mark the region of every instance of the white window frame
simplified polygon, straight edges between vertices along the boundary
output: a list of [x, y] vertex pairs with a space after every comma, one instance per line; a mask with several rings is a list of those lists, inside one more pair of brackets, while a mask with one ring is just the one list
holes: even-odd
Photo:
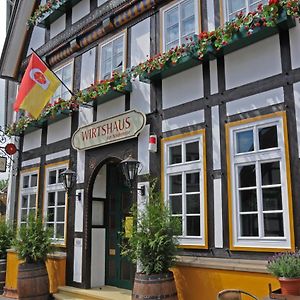
[[[127, 43], [126, 36], [127, 32], [125, 31], [123, 31], [119, 34], [118, 34], [102, 43], [99, 46], [99, 60], [98, 64], [99, 68], [98, 76], [97, 76], [99, 80], [103, 80], [104, 78], [102, 75], [102, 51], [103, 47], [107, 46], [108, 44], [112, 43], [116, 40], [121, 37], [123, 38], [123, 55], [122, 72], [124, 72], [126, 68], [127, 62], [126, 57], [127, 53], [126, 48], [127, 50]], [[114, 70], [112, 68], [111, 70], [111, 77]]]
[[[53, 70], [54, 73], [56, 74], [64, 68], [69, 66], [70, 64], [71, 66], [71, 81], [69, 89], [72, 91], [73, 90], [74, 76], [74, 61], [73, 59], [61, 65]], [[62, 90], [63, 86], [60, 82], [60, 84], [52, 98], [51, 97], [50, 103], [52, 103], [53, 104], [57, 99], [62, 97]], [[58, 97], [54, 97], [55, 94], [58, 89], [60, 89], [60, 94]], [[71, 98], [71, 93], [67, 99], [62, 98], [62, 99], [67, 100], [70, 98]]]
[[[165, 203], [170, 207], [169, 198], [169, 176], [182, 174], [182, 216], [185, 220], [186, 214], [186, 210], [185, 179], [185, 175], [197, 171], [201, 172], [200, 173], [200, 236], [193, 237], [191, 236], [178, 236], [179, 244], [181, 247], [192, 248], [207, 248], [207, 238], [206, 215], [206, 192], [205, 149], [205, 136], [204, 132], [192, 135], [190, 134], [186, 137], [179, 136], [178, 138], [172, 139], [167, 138], [163, 140], [164, 144], [163, 148], [164, 170], [164, 184], [163, 186]], [[175, 164], [169, 165], [169, 161], [170, 147], [178, 145], [182, 145], [182, 157], [185, 161], [185, 148], [183, 144], [199, 141], [199, 160], [195, 161], [183, 162]], [[185, 222], [183, 219], [183, 232], [185, 232], [186, 226]]]
[[[37, 213], [38, 203], [38, 196], [39, 176], [39, 168], [35, 168], [30, 170], [21, 172], [20, 181], [19, 196], [18, 217], [18, 226], [22, 225], [20, 224], [22, 223], [26, 223], [26, 222], [21, 222], [22, 210], [27, 210], [27, 220], [28, 222], [28, 218], [30, 210], [30, 198], [27, 204], [27, 207], [25, 208], [22, 207], [22, 197], [23, 195], [27, 195], [29, 196], [35, 194], [36, 196], [35, 213]], [[30, 187], [31, 181], [31, 176], [33, 175], [37, 175], [37, 185], [34, 187]], [[24, 177], [27, 177], [25, 176], [29, 176], [29, 187], [27, 188], [23, 188]]]
[[[162, 43], [161, 48], [164, 53], [166, 51], [165, 38], [165, 13], [171, 10], [175, 7], [180, 5], [187, 0], [182, 0], [180, 1], [175, 1], [168, 5], [162, 8], [160, 12], [161, 18], [161, 29]], [[200, 6], [199, 1], [195, 0], [194, 0], [195, 16], [195, 34], [199, 34], [200, 32]], [[180, 28], [182, 27], [179, 27], [179, 45], [181, 45], [181, 39]], [[180, 25], [180, 21], [181, 21], [180, 19], [179, 23]]]
[[[286, 162], [286, 141], [284, 120], [282, 116], [270, 117], [255, 121], [253, 120], [243, 124], [233, 125], [229, 124], [229, 156], [230, 165], [229, 165], [230, 191], [231, 199], [229, 199], [231, 208], [231, 218], [232, 248], [237, 248], [271, 249], [292, 249], [293, 245], [292, 239], [290, 213], [291, 209], [288, 176], [289, 168]], [[261, 193], [262, 191], [260, 174], [258, 166], [262, 163], [266, 163], [279, 160], [280, 164], [281, 187], [282, 193], [282, 208], [284, 232], [284, 237], [265, 237], [262, 235], [263, 227], [263, 215]], [[258, 190], [258, 205], [257, 209], [258, 215], [258, 223], [259, 237], [240, 237], [240, 230], [239, 206], [238, 183], [238, 167], [242, 165], [252, 165], [256, 164], [256, 186]], [[278, 144], [277, 148], [264, 149], [260, 150], [258, 148], [259, 143], [257, 129], [274, 125], [277, 127]], [[254, 128], [254, 151], [242, 153], [236, 153], [236, 133]]]
[[[44, 198], [43, 213], [45, 226], [47, 226], [48, 222], [47, 222], [48, 200], [48, 193], [51, 192], [61, 192], [61, 191], [65, 192], [65, 203], [64, 208], [65, 206], [64, 227], [64, 235], [63, 239], [52, 238], [53, 244], [64, 246], [66, 245], [67, 223], [68, 196], [65, 190], [63, 183], [61, 183], [49, 184], [49, 173], [52, 171], [57, 171], [57, 179], [58, 177], [58, 170], [63, 169], [63, 168], [68, 169], [69, 163], [67, 162], [62, 162], [61, 164], [57, 164], [49, 165], [45, 167], [45, 179]], [[56, 222], [57, 215], [56, 211], [57, 205], [57, 195], [55, 196], [54, 215], [54, 222], [53, 220], [54, 228], [54, 236], [56, 236], [56, 228], [57, 220]], [[59, 222], [60, 225], [63, 222]], [[58, 207], [62, 207], [61, 205]]]
[[[256, 2], [251, 5], [250, 4], [250, 0], [243, 0], [245, 1], [245, 5], [244, 10], [245, 8], [245, 13], [248, 13], [254, 10], [249, 8], [251, 7], [249, 6], [254, 6], [255, 8], [256, 9], [258, 5], [264, 1], [269, 2], [266, 0], [260, 0], [254, 1]], [[224, 10], [225, 16], [224, 16], [226, 21], [230, 21], [229, 14], [229, 1], [235, 1], [233, 0], [223, 0], [223, 4], [225, 9]], [[230, 14], [234, 15], [240, 12], [242, 10], [238, 10], [238, 11], [233, 12]]]

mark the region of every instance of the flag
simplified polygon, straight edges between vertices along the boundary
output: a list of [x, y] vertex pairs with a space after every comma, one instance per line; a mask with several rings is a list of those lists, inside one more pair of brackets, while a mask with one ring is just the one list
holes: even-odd
[[20, 109], [27, 111], [31, 116], [37, 119], [48, 102], [59, 86], [60, 85], [60, 81], [38, 56], [34, 53], [32, 53], [30, 60], [20, 85], [18, 94], [16, 100], [14, 104], [14, 110], [17, 111]]

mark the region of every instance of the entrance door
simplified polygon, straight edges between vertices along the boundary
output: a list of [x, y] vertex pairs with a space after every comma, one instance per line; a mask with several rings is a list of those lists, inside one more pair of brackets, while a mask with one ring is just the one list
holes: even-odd
[[107, 212], [106, 210], [107, 222], [106, 247], [106, 284], [127, 289], [132, 289], [133, 283], [134, 266], [130, 263], [126, 257], [122, 257], [120, 252], [121, 252], [120, 246], [121, 242], [120, 232], [123, 230], [122, 225], [126, 217], [129, 216], [129, 212], [132, 202], [132, 196], [128, 188], [124, 184], [123, 176], [120, 171], [120, 166], [116, 165], [108, 165], [107, 176]]

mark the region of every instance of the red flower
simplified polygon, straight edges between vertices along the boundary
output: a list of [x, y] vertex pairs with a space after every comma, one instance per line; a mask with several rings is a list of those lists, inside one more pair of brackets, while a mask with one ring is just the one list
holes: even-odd
[[269, 5], [277, 5], [279, 1], [277, 0], [269, 0]]

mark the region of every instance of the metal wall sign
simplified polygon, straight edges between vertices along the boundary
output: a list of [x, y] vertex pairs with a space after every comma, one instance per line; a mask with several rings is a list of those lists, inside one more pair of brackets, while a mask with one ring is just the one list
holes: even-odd
[[137, 137], [140, 132], [142, 131], [145, 126], [146, 122], [146, 116], [141, 112], [132, 110], [108, 119], [102, 121], [98, 121], [82, 127], [78, 128], [75, 132], [72, 137], [72, 145], [74, 149], [79, 150], [85, 150], [106, 145], [109, 144]]
[[7, 162], [7, 158], [5, 157], [0, 157], [0, 172], [6, 172]]

